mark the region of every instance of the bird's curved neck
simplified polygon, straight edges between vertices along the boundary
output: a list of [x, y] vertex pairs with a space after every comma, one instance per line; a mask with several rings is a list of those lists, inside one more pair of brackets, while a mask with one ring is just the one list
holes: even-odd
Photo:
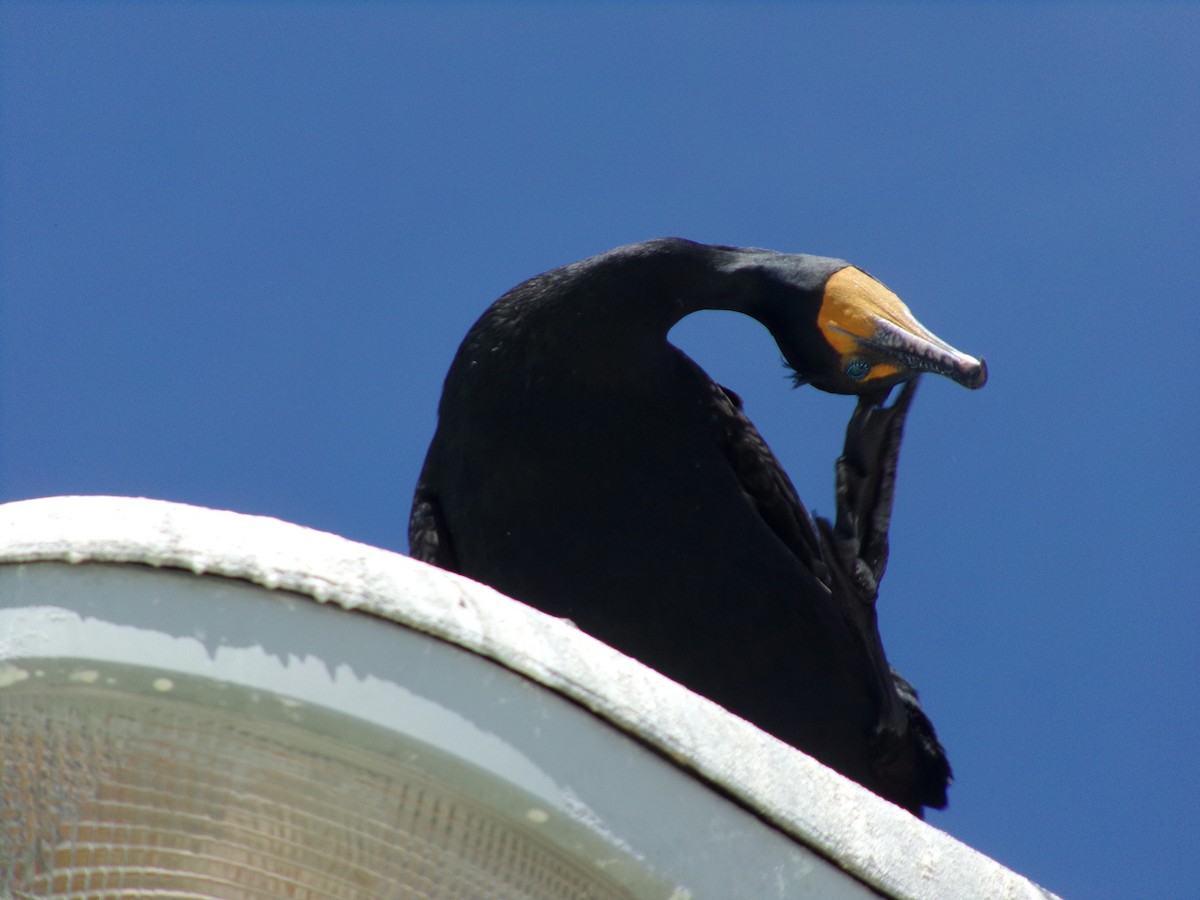
[[511, 290], [486, 312], [464, 343], [459, 356], [474, 382], [487, 377], [484, 372], [521, 373], [523, 383], [543, 382], [548, 371], [563, 385], [571, 381], [634, 385], [649, 383], [661, 375], [661, 366], [676, 364], [679, 352], [668, 343], [668, 331], [684, 317], [699, 310], [730, 310], [754, 317], [777, 337], [788, 332], [793, 318], [803, 314], [805, 296], [825, 281], [818, 263], [829, 264], [831, 260], [752, 249], [702, 244], [670, 238], [629, 245], [540, 275]]
[[699, 244], [679, 239], [664, 239], [622, 247], [567, 268], [574, 276], [571, 294], [583, 294], [572, 298], [579, 321], [603, 332], [612, 329], [624, 342], [639, 336], [662, 341], [673, 326], [692, 312], [717, 309], [739, 312], [761, 319], [762, 315], [751, 271], [757, 257], [779, 256], [765, 251]]

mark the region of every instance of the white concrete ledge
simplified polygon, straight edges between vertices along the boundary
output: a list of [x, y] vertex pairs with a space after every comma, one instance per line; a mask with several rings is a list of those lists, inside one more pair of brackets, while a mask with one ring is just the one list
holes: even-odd
[[[568, 697], [712, 783], [796, 841], [813, 849], [885, 896], [929, 900], [972, 898], [1048, 898], [1054, 895], [686, 689], [559, 620], [553, 619], [485, 586], [391, 552], [274, 519], [145, 499], [110, 497], [56, 497], [0, 505], [0, 564], [40, 562], [135, 563], [239, 579], [383, 618], [469, 649]], [[0, 657], [20, 651], [21, 635], [0, 635]]]

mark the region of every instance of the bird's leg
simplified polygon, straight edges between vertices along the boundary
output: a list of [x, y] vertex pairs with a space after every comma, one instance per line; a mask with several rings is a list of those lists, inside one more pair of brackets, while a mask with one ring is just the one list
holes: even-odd
[[886, 394], [861, 397], [848, 425], [843, 453], [836, 463], [836, 520], [829, 538], [843, 568], [856, 586], [863, 603], [874, 603], [888, 560], [888, 533], [893, 505], [899, 454], [905, 420], [919, 381], [919, 375], [905, 383], [893, 405], [885, 407]]
[[876, 735], [881, 756], [887, 759], [889, 746], [895, 746], [908, 728], [908, 714], [894, 684], [892, 671], [887, 661], [878, 631], [875, 604], [888, 557], [888, 535], [903, 426], [917, 388], [917, 376], [905, 383], [892, 406], [882, 406], [887, 394], [861, 397], [847, 427], [843, 453], [836, 463], [836, 522], [817, 518], [822, 555], [830, 570], [833, 592], [847, 621], [858, 634], [875, 674], [878, 714]]

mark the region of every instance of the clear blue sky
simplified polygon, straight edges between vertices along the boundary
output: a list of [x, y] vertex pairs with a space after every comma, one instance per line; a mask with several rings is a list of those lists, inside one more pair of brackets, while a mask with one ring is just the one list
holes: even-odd
[[[467, 326], [501, 292], [534, 273], [631, 241], [664, 235], [845, 257], [885, 280], [940, 337], [989, 361], [992, 381], [979, 393], [926, 379], [908, 426], [881, 617], [890, 657], [919, 688], [957, 769], [950, 808], [929, 821], [1061, 894], [1096, 898], [1195, 896], [1200, 832], [1200, 654], [1197, 252], [1200, 248], [1200, 7], [1195, 5], [1023, 4], [116, 4], [7, 2], [0, 11], [3, 104], [0, 117], [1, 411], [0, 499], [83, 492], [145, 495], [284, 518], [402, 551], [411, 491], [432, 429], [442, 376]], [[813, 508], [832, 507], [832, 466], [853, 401], [790, 389], [775, 346], [757, 324], [714, 312], [684, 322], [674, 337], [719, 379], [736, 390]]]

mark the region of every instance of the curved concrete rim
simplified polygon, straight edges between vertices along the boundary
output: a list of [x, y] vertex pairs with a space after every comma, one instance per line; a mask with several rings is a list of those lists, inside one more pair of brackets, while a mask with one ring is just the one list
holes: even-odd
[[88, 563], [133, 563], [243, 580], [368, 614], [435, 636], [481, 655], [570, 698], [718, 788], [797, 841], [808, 846], [886, 896], [910, 898], [1048, 898], [1054, 895], [719, 707], [564, 622], [545, 615], [486, 586], [389, 551], [276, 519], [144, 498], [69, 495], [0, 504], [0, 564], [47, 562]]

